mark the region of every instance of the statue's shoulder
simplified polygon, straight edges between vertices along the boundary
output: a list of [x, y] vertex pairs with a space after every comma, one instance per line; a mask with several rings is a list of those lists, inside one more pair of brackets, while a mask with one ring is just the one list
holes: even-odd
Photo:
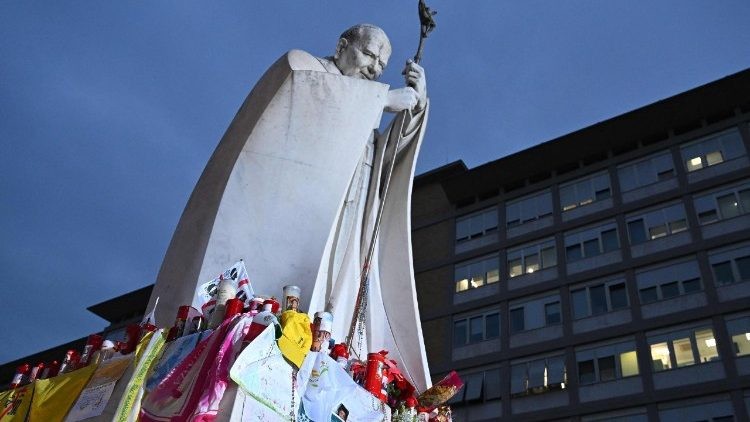
[[319, 60], [314, 56], [303, 50], [293, 49], [288, 52], [283, 56], [286, 60], [292, 70], [307, 70], [324, 71], [326, 70]]

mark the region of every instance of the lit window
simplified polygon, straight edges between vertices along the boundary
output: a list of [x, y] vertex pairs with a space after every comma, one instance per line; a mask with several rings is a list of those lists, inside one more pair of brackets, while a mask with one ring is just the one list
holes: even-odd
[[605, 345], [576, 351], [576, 358], [578, 366], [579, 378], [579, 384], [587, 384], [610, 381], [639, 374], [635, 344], [632, 340], [622, 343]]
[[696, 157], [689, 159], [687, 162], [687, 169], [689, 172], [697, 170], [703, 168], [703, 166], [702, 161], [700, 157]]
[[729, 320], [726, 323], [728, 332], [732, 339], [733, 346], [733, 350], [736, 356], [745, 356], [750, 355], [750, 316], [746, 316]]
[[666, 342], [660, 343], [650, 345], [653, 367], [654, 371], [661, 371], [665, 370], [670, 369], [670, 354], [668, 346]]
[[681, 152], [682, 156], [685, 161], [686, 169], [689, 173], [703, 168], [713, 166], [746, 154], [739, 131], [735, 128], [729, 130], [716, 134], [711, 135], [696, 141], [681, 146]]
[[531, 361], [511, 364], [511, 395], [515, 397], [524, 395], [537, 394], [542, 394], [547, 392], [566, 388], [566, 373], [564, 356], [561, 355], [533, 360]]
[[[648, 339], [650, 346], [654, 370], [658, 371], [689, 366], [713, 361], [719, 358], [716, 341], [712, 329], [705, 327], [703, 328], [677, 331], [669, 334], [656, 336]], [[673, 355], [669, 352], [673, 351]]]
[[512, 278], [525, 274], [531, 274], [543, 269], [553, 267], [557, 264], [554, 240], [544, 241], [546, 242], [523, 246], [507, 251], [508, 276]]
[[499, 262], [497, 257], [489, 257], [462, 264], [456, 265], [455, 270], [455, 290], [457, 293], [472, 289], [479, 288], [485, 285], [494, 283], [499, 281]]

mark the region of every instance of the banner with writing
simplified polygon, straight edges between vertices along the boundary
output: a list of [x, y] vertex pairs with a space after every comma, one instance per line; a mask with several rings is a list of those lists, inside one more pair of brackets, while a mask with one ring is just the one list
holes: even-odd
[[134, 359], [134, 355], [130, 354], [125, 356], [116, 356], [99, 364], [99, 366], [94, 373], [86, 386], [69, 412], [65, 422], [74, 422], [101, 415], [103, 412], [111, 396], [117, 382], [123, 375]]
[[23, 386], [7, 391], [0, 392], [0, 422], [25, 422], [32, 400], [33, 386], [34, 384]]
[[113, 421], [120, 422], [137, 422], [139, 413], [141, 400], [144, 392], [143, 386], [150, 369], [154, 363], [159, 357], [163, 349], [165, 342], [165, 338], [164, 329], [160, 329], [152, 333], [146, 334], [139, 345], [139, 349], [136, 354], [136, 367], [132, 377], [126, 387], [124, 395], [121, 399], [114, 417]]

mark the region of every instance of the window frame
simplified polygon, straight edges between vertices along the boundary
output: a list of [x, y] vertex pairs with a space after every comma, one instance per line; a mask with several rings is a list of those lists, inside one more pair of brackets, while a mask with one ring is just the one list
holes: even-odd
[[[561, 306], [561, 298], [559, 293], [543, 295], [510, 304], [508, 310], [510, 336], [520, 333], [549, 327], [563, 324], [563, 318]], [[539, 308], [541, 315], [530, 314], [543, 324], [533, 327], [529, 327], [527, 316], [529, 315], [527, 308], [530, 304], [535, 304], [534, 308]], [[559, 322], [548, 323], [547, 307], [552, 304], [556, 304], [560, 306], [559, 311]], [[523, 318], [523, 326], [520, 330], [516, 328], [514, 322], [514, 312], [517, 317], [517, 315], [519, 310]]]
[[[487, 311], [454, 319], [452, 325], [452, 348], [462, 347], [481, 343], [499, 338], [500, 338], [500, 310], [487, 310]], [[472, 340], [471, 325], [471, 320], [480, 317], [482, 318], [482, 340]], [[488, 337], [488, 328], [487, 319], [492, 316], [496, 316], [498, 320], [497, 329], [497, 334]], [[456, 325], [463, 323], [466, 325], [465, 331], [466, 333], [463, 343], [457, 343]]]
[[[574, 321], [602, 315], [616, 311], [631, 308], [630, 299], [628, 295], [628, 289], [627, 284], [624, 278], [618, 278], [605, 281], [590, 283], [583, 285], [576, 286], [570, 289], [570, 299], [572, 316]], [[606, 311], [594, 314], [591, 293], [591, 288], [596, 288], [600, 286], [604, 288]], [[626, 306], [622, 307], [614, 308], [612, 304], [612, 287], [620, 285], [624, 286], [625, 290]], [[576, 303], [574, 299], [574, 294], [583, 291], [586, 302], [586, 314], [579, 317], [576, 311]]]
[[[684, 232], [689, 230], [689, 226], [686, 209], [681, 201], [656, 208], [652, 208], [626, 217], [626, 226], [628, 234], [629, 243], [631, 246], [645, 243], [665, 237]], [[632, 224], [638, 221], [641, 222], [644, 231], [642, 234], [644, 240], [634, 240], [634, 234], [631, 230]], [[654, 236], [651, 230], [664, 226], [664, 234], [660, 236]], [[675, 231], [673, 224], [680, 221], [684, 221], [684, 226], [680, 229]], [[679, 215], [670, 216], [673, 211]], [[657, 224], [651, 225], [655, 220], [659, 220]], [[671, 219], [675, 217], [681, 217], [683, 218]]]
[[[545, 218], [553, 215], [553, 207], [551, 189], [548, 188], [515, 198], [506, 202], [505, 207], [505, 223], [506, 229], [523, 226], [525, 224]], [[518, 208], [518, 219], [509, 220], [510, 216], [515, 216], [513, 210], [514, 206]], [[535, 210], [528, 215], [534, 215], [526, 219], [524, 215], [527, 210], [532, 208]], [[544, 200], [549, 202], [545, 207], [543, 204]]]
[[[510, 381], [511, 385], [510, 390], [511, 397], [517, 397], [547, 393], [546, 392], [564, 390], [567, 384], [567, 370], [565, 358], [565, 353], [561, 354], [552, 354], [548, 356], [533, 358], [518, 362], [511, 362], [510, 367], [511, 372]], [[544, 364], [542, 374], [542, 385], [538, 386], [531, 386], [532, 379], [531, 372], [532, 365], [536, 364], [537, 369], [540, 362]], [[553, 364], [558, 362], [562, 364], [562, 373], [560, 377], [560, 382], [550, 382], [550, 367], [554, 368]], [[515, 375], [522, 374], [522, 379], [523, 388], [518, 391], [513, 391], [517, 389]]]
[[[716, 286], [719, 287], [748, 282], [750, 281], [750, 271], [748, 271], [747, 277], [743, 278], [743, 272], [737, 261], [743, 260], [745, 262], [750, 259], [750, 243], [740, 243], [716, 250], [709, 251], [708, 256], [708, 262], [711, 269], [711, 274]], [[732, 281], [728, 282], [722, 282], [717, 275], [716, 266], [728, 263], [731, 270]]]
[[[695, 256], [687, 259], [682, 258], [678, 260], [671, 261], [654, 266], [636, 269], [635, 280], [639, 302], [642, 306], [705, 291], [705, 284], [702, 278], [698, 260]], [[664, 293], [664, 285], [669, 285], [676, 282], [678, 295], [674, 296], [666, 297]], [[685, 287], [686, 283], [697, 282], [700, 289], [689, 291]], [[644, 300], [644, 291], [652, 291], [656, 294], [654, 300]]]
[[[549, 238], [540, 241], [515, 247], [506, 251], [506, 261], [507, 277], [510, 278], [520, 277], [535, 272], [558, 266], [556, 242], [554, 238]], [[527, 261], [531, 256], [536, 256], [538, 261], [538, 270], [529, 271], [527, 265]], [[548, 265], [542, 251], [553, 249], [554, 263]], [[521, 273], [513, 275], [513, 266], [511, 262], [520, 260]], [[534, 254], [526, 254], [526, 252], [532, 248], [536, 250]]]
[[[617, 170], [619, 185], [623, 193], [632, 191], [664, 181], [675, 178], [676, 172], [674, 161], [672, 155], [671, 150], [665, 150], [618, 165]], [[632, 169], [633, 187], [627, 187], [623, 182], [627, 176], [626, 172]], [[639, 167], [647, 163], [649, 168], [646, 174], [642, 174]], [[667, 163], [671, 164], [669, 170], [658, 171], [665, 167], [661, 167], [661, 165]], [[659, 163], [660, 158], [665, 162]], [[668, 173], [668, 177], [661, 177]]]
[[[745, 182], [718, 190], [693, 196], [692, 199], [699, 225], [703, 226], [743, 216], [750, 213], [750, 182]], [[735, 203], [738, 213], [731, 216], [724, 216], [724, 212], [718, 199], [732, 195]], [[747, 196], [743, 198], [745, 192]]]
[[[617, 226], [615, 222], [608, 222], [599, 226], [591, 227], [581, 230], [564, 234], [564, 242], [566, 263], [571, 263], [596, 256], [603, 255], [621, 249], [622, 245]], [[617, 241], [617, 248], [607, 250], [603, 234], [613, 232]], [[597, 240], [598, 253], [589, 255], [586, 251], [586, 245], [593, 240]], [[570, 248], [577, 246], [581, 257], [571, 260], [569, 254]], [[589, 235], [596, 233], [595, 238]], [[571, 241], [574, 237], [580, 240]]]
[[[454, 245], [457, 245], [481, 238], [499, 231], [499, 214], [497, 206], [494, 206], [459, 217], [455, 218], [455, 236]], [[469, 227], [472, 227], [471, 220], [482, 217], [482, 231], [477, 233], [471, 232], [466, 236], [458, 237], [461, 231], [460, 226], [463, 223], [469, 221]], [[494, 212], [495, 225], [488, 227], [484, 218]]]
[[[612, 184], [611, 177], [608, 170], [602, 170], [576, 179], [571, 181], [560, 184], [558, 188], [559, 194], [559, 204], [562, 213], [591, 204], [600, 201], [608, 199], [612, 197]], [[564, 198], [566, 189], [570, 189], [575, 202], [566, 204]], [[606, 187], [602, 186], [597, 186], [596, 181], [600, 178], [606, 181]], [[599, 192], [607, 191], [607, 195], [598, 199]]]
[[[500, 281], [500, 259], [499, 254], [492, 254], [458, 263], [454, 265], [454, 294], [458, 294], [467, 291], [478, 289]], [[482, 273], [482, 277], [481, 284], [475, 286], [474, 275], [472, 271], [473, 266], [483, 264]], [[459, 273], [467, 268], [466, 277], [461, 278]], [[487, 264], [494, 260], [494, 265]], [[493, 277], [489, 275], [495, 273]]]
[[[747, 155], [747, 151], [745, 148], [739, 129], [735, 126], [718, 132], [713, 133], [685, 143], [679, 146], [682, 163], [684, 169], [688, 174], [733, 160]], [[736, 142], [742, 153], [732, 157], [728, 152], [732, 152], [727, 143], [728, 141]], [[720, 155], [720, 161], [716, 162], [710, 163], [709, 156], [718, 152]], [[718, 148], [713, 146], [708, 145], [713, 141], [718, 142]]]
[[[676, 328], [672, 331], [665, 332], [658, 334], [646, 334], [646, 340], [649, 347], [649, 353], [651, 360], [651, 369], [653, 373], [661, 372], [665, 372], [677, 369], [713, 362], [719, 362], [721, 358], [718, 345], [716, 343], [716, 334], [711, 323], [698, 326], [682, 328]], [[713, 346], [706, 345], [706, 347], [714, 347], [715, 356], [708, 360], [702, 361], [703, 357], [701, 354], [696, 334], [706, 330], [711, 332], [714, 342]], [[675, 342], [684, 342], [687, 338], [690, 343], [691, 362], [680, 364]], [[654, 347], [666, 344], [669, 361], [669, 366], [663, 366], [659, 369], [654, 366], [657, 360], [663, 364], [663, 360], [654, 358]]]
[[[592, 346], [586, 346], [576, 350], [575, 355], [576, 367], [580, 368], [583, 363], [591, 362], [593, 370], [593, 380], [585, 382], [581, 380], [581, 373], [579, 369], [578, 373], [578, 381], [581, 386], [617, 381], [623, 379], [639, 376], [642, 372], [638, 360], [638, 351], [634, 340], [627, 340], [625, 341], [614, 341], [607, 344]], [[628, 375], [623, 375], [622, 360], [622, 356], [630, 353], [635, 353], [636, 373]], [[601, 361], [611, 357], [614, 363], [614, 369], [613, 378], [609, 379], [602, 379], [601, 368]]]

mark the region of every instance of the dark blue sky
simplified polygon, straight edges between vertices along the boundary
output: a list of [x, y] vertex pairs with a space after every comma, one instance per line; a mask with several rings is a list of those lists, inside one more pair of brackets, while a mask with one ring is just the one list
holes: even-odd
[[[201, 170], [247, 93], [265, 69], [287, 50], [299, 47], [318, 55], [330, 55], [340, 32], [353, 23], [370, 22], [382, 26], [390, 36], [395, 50], [383, 81], [399, 85], [402, 62], [414, 53], [418, 38], [416, 0], [360, 1], [327, 0], [258, 2], [240, 1], [15, 1], [0, 3], [0, 241], [2, 343], [0, 363], [103, 329], [105, 322], [87, 311], [86, 307], [153, 282], [176, 223]], [[419, 173], [460, 158], [472, 167], [750, 67], [750, 1], [698, 1], [482, 1], [430, 0], [439, 26], [427, 43], [424, 60], [433, 110], [418, 166]]]

